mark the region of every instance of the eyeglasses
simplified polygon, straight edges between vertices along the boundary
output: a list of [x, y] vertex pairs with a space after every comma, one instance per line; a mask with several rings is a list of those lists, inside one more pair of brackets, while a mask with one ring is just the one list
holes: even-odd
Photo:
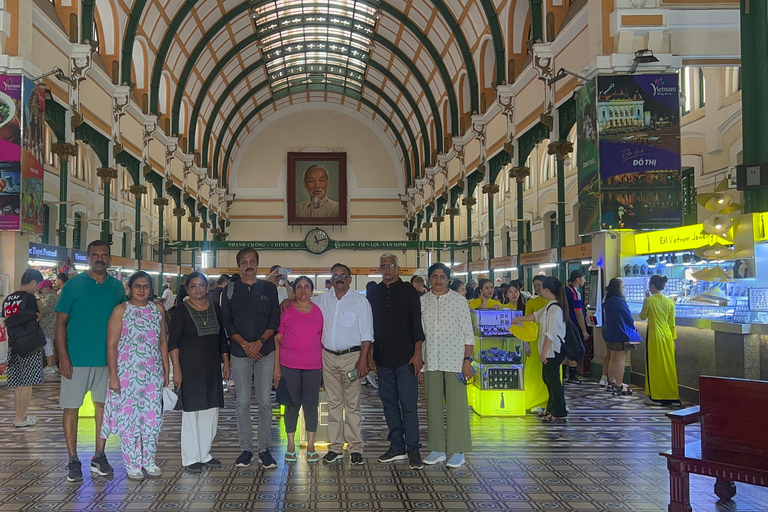
[[333, 280], [347, 280], [350, 276], [347, 274], [333, 274], [332, 277]]
[[381, 270], [394, 270], [396, 267], [397, 269], [397, 264], [393, 263], [388, 263], [390, 264], [381, 264], [379, 268]]

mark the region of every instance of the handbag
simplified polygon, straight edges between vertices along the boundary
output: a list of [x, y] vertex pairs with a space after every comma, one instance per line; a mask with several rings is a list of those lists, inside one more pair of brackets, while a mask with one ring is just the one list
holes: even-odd
[[162, 402], [163, 412], [180, 411], [183, 406], [181, 396], [179, 392], [169, 387], [164, 387], [162, 394]]
[[5, 323], [9, 340], [9, 344], [13, 351], [15, 353], [22, 357], [26, 357], [43, 349], [46, 343], [39, 325], [37, 321], [37, 313], [27, 310], [20, 310], [19, 312], [10, 316], [5, 319]]
[[278, 404], [286, 406], [292, 406], [293, 404], [287, 384], [283, 376], [280, 381], [276, 390], [276, 400]]

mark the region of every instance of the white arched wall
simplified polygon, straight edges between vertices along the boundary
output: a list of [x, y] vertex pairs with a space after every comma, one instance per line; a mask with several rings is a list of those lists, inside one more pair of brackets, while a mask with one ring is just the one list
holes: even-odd
[[[315, 226], [293, 227], [287, 225], [287, 152], [333, 151], [347, 153], [347, 227], [324, 227], [333, 240], [359, 240], [364, 241], [403, 240], [403, 224], [404, 214], [398, 196], [405, 188], [404, 168], [389, 139], [369, 117], [341, 105], [303, 103], [299, 107], [285, 107], [271, 115], [244, 139], [229, 170], [229, 190], [237, 196], [230, 212], [231, 223], [229, 240], [299, 241]], [[338, 260], [352, 266], [377, 266], [378, 251], [352, 251], [334, 250], [321, 255], [313, 255], [304, 251], [269, 251], [262, 254], [262, 264], [279, 262], [283, 265], [329, 267]], [[221, 251], [219, 266], [234, 265], [235, 251]], [[415, 264], [399, 253], [404, 266]]]

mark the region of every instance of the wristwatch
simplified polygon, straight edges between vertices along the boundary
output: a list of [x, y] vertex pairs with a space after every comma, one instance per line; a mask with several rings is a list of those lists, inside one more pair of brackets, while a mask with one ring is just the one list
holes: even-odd
[[469, 361], [471, 363], [475, 360], [471, 357], [464, 357], [463, 360], [465, 361]]
[[267, 340], [265, 338], [261, 337], [258, 341], [262, 342], [262, 344], [265, 344]]

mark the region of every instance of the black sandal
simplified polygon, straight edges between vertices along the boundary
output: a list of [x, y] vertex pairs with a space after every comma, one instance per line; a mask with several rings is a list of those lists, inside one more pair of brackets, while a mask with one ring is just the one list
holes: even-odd
[[541, 419], [542, 423], [564, 424], [568, 423], [567, 422], [567, 419], [563, 417], [555, 417], [550, 414], [545, 417]]

